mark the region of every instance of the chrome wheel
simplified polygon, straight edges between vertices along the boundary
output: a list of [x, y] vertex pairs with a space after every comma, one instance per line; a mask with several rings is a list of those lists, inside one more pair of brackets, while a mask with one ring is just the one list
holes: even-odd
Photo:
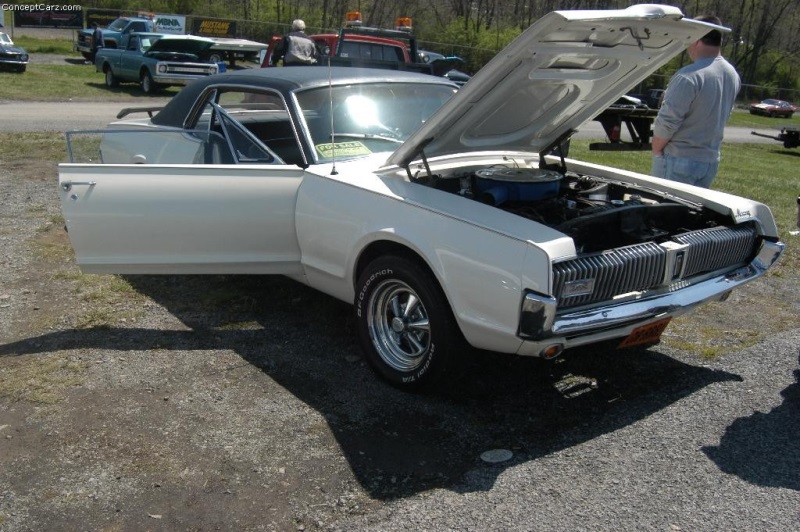
[[405, 390], [431, 390], [445, 373], [456, 355], [463, 350], [465, 343], [445, 296], [432, 273], [422, 263], [408, 257], [385, 255], [375, 259], [363, 268], [356, 283], [354, 306], [359, 342], [369, 364], [377, 373], [393, 385]]
[[367, 307], [367, 324], [373, 345], [377, 353], [386, 364], [397, 371], [409, 372], [418, 368], [425, 360], [431, 344], [430, 322], [424, 303], [411, 287], [397, 279], [388, 279], [376, 286], [369, 299]]

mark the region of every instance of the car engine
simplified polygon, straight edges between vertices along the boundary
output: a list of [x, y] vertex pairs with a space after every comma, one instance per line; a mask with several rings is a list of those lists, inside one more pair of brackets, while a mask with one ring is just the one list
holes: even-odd
[[495, 207], [551, 227], [573, 238], [578, 253], [589, 253], [646, 242], [662, 243], [675, 234], [725, 225], [723, 217], [698, 205], [667, 196], [655, 190], [604, 178], [546, 169], [524, 168], [512, 168], [503, 166], [478, 170], [465, 175], [433, 179], [434, 186]]

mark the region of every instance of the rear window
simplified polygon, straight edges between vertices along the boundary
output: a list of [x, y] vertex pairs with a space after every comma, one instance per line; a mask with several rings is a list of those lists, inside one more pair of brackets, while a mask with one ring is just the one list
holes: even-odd
[[404, 62], [405, 58], [402, 49], [396, 46], [374, 43], [362, 42], [342, 41], [339, 55], [343, 57], [355, 58], [372, 60], [398, 62]]

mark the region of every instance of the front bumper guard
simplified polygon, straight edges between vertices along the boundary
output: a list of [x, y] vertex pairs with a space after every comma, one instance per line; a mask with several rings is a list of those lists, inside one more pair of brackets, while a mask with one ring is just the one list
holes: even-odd
[[694, 307], [710, 301], [724, 299], [730, 291], [763, 275], [781, 255], [785, 247], [783, 243], [764, 241], [760, 250], [751, 263], [732, 272], [717, 276], [677, 290], [630, 301], [561, 314], [557, 314], [557, 302], [555, 298], [532, 292], [528, 292], [523, 299], [520, 321], [519, 336], [526, 341], [542, 341], [559, 338], [568, 338], [594, 334], [643, 322], [653, 318], [681, 314]]

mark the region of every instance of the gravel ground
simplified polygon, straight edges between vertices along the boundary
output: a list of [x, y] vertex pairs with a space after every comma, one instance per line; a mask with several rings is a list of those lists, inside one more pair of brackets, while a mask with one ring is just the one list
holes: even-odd
[[[35, 150], [0, 163], [0, 410], [0, 530], [501, 530], [795, 530], [800, 528], [800, 331], [796, 323], [800, 300], [795, 272], [782, 272], [740, 290], [725, 305], [714, 305], [670, 326], [664, 345], [637, 351], [579, 350], [551, 363], [487, 353], [464, 353], [465, 375], [430, 396], [410, 396], [386, 386], [368, 370], [356, 346], [350, 307], [282, 278], [209, 276], [81, 276], [76, 269], [59, 213], [55, 162], [38, 160]], [[709, 359], [679, 347], [706, 330], [721, 330], [706, 343], [725, 348], [724, 355]], [[494, 449], [511, 450], [511, 459], [496, 465], [481, 461], [481, 453]]]

